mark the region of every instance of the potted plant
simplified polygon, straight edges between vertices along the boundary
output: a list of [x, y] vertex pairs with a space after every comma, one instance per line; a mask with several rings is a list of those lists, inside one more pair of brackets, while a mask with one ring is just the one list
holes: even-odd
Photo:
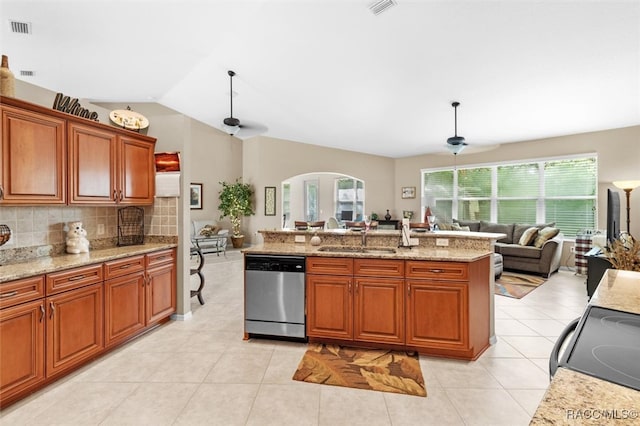
[[242, 183], [239, 177], [232, 183], [224, 182], [220, 182], [222, 189], [219, 194], [220, 203], [218, 208], [221, 212], [221, 219], [225, 217], [229, 217], [232, 225], [232, 233], [231, 240], [234, 248], [241, 248], [244, 242], [244, 235], [241, 234], [241, 222], [243, 216], [253, 215], [252, 201], [253, 189], [249, 184]]

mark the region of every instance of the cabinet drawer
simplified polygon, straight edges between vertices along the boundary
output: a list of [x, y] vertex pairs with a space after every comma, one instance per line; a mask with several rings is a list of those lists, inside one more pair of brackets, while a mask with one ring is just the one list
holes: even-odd
[[44, 297], [44, 275], [33, 277], [7, 282], [0, 285], [0, 308], [4, 308], [10, 306]]
[[105, 262], [105, 279], [107, 280], [112, 278], [130, 274], [135, 272], [144, 271], [145, 267], [145, 262], [144, 255], [138, 255], [116, 260]]
[[468, 280], [468, 264], [460, 262], [446, 262], [424, 261], [406, 261], [406, 278], [420, 278], [446, 280]]
[[175, 249], [169, 249], [147, 254], [146, 257], [147, 260], [146, 265], [147, 268], [165, 264], [172, 263], [175, 261], [176, 253]]
[[102, 264], [96, 264], [54, 273], [46, 274], [46, 294], [50, 295], [96, 283], [103, 281], [103, 271]]
[[357, 276], [384, 277], [404, 277], [404, 261], [400, 260], [380, 259], [354, 259], [354, 274]]
[[307, 273], [341, 275], [353, 275], [353, 258], [331, 257], [307, 257], [306, 264], [306, 269]]

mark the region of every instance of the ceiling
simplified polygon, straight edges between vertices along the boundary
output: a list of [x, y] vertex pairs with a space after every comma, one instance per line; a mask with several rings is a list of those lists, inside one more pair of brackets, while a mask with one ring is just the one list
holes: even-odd
[[[465, 136], [469, 146], [463, 154], [505, 143], [607, 129], [640, 125], [640, 1], [566, 1], [396, 0], [398, 4], [376, 16], [369, 10], [370, 0], [261, 0], [138, 1], [0, 0], [2, 23], [0, 46], [17, 78], [73, 97], [108, 103], [156, 102], [218, 128], [229, 114], [229, 69], [234, 70], [234, 118], [267, 126], [266, 136], [398, 158], [428, 153], [447, 152], [445, 140], [454, 133], [452, 101], [458, 101], [458, 134]], [[9, 20], [31, 23], [31, 34], [12, 34]], [[35, 71], [31, 77], [20, 76], [22, 70]], [[240, 130], [240, 139], [255, 135]]]

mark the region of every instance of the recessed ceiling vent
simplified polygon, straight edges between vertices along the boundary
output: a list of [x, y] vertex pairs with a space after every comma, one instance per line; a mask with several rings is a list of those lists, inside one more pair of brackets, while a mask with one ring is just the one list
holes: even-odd
[[15, 21], [14, 20], [10, 20], [11, 30], [12, 33], [23, 34], [31, 34], [32, 32], [31, 27], [31, 23]]
[[20, 70], [20, 75], [22, 76], [31, 77], [35, 75], [35, 72], [31, 70]]
[[395, 5], [397, 4], [395, 0], [379, 0], [370, 5], [369, 8], [374, 15], [378, 15]]

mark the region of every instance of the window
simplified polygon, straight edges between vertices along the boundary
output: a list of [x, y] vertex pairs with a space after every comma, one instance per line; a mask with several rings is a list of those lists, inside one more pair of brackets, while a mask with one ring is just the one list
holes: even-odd
[[[566, 236], [572, 236], [585, 229], [596, 229], [597, 179], [597, 157], [593, 155], [577, 156], [530, 161], [519, 163], [507, 163], [450, 169], [422, 170], [423, 198], [440, 221], [449, 221], [453, 218], [464, 220], [483, 220], [501, 223], [545, 223], [554, 222]], [[423, 213], [427, 206], [423, 205]]]
[[318, 221], [319, 205], [318, 189], [319, 185], [318, 180], [305, 180], [304, 183], [305, 217], [306, 221]]
[[337, 220], [342, 222], [348, 220], [362, 220], [364, 212], [364, 182], [358, 179], [345, 177], [335, 179], [335, 216]]

